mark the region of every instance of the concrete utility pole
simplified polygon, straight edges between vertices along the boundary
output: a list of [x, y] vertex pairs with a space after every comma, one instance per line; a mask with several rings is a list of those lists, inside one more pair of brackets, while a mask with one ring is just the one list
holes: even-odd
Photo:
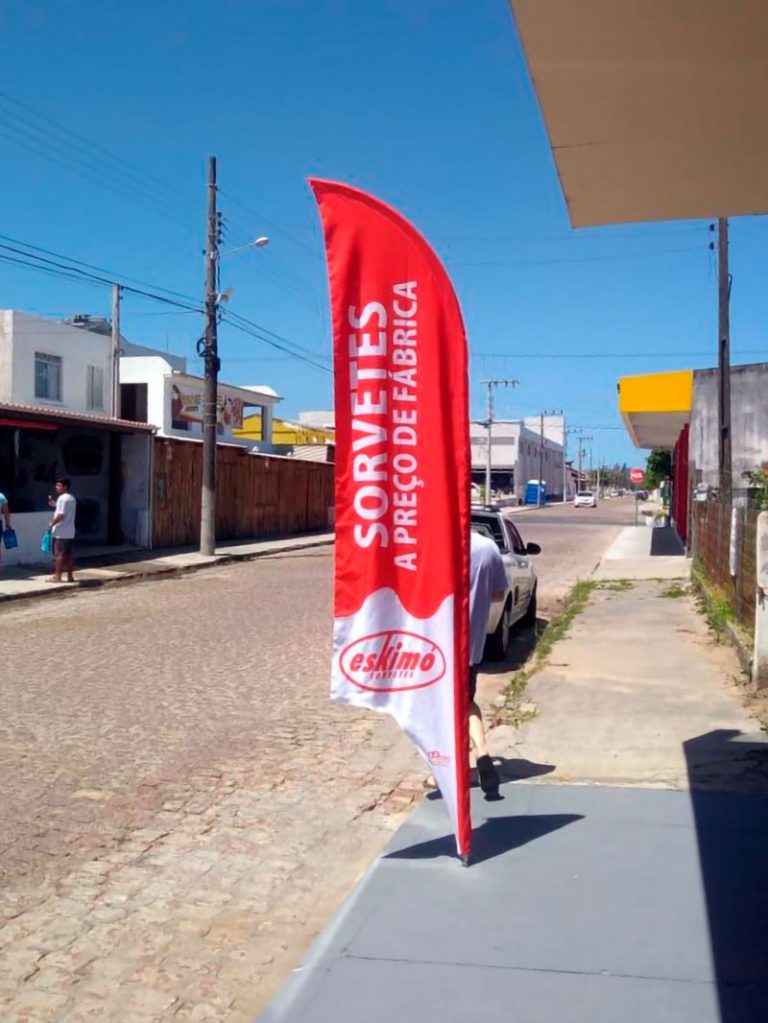
[[203, 353], [205, 376], [202, 415], [202, 430], [203, 436], [200, 553], [209, 557], [215, 553], [215, 512], [217, 425], [218, 413], [217, 390], [219, 366], [217, 332], [218, 310], [218, 257], [219, 227], [217, 211], [216, 157], [210, 157], [208, 164], [208, 196], [205, 297], [205, 312], [206, 320]]
[[492, 426], [494, 418], [493, 395], [493, 388], [501, 386], [508, 387], [516, 387], [520, 382], [515, 379], [490, 379], [483, 381], [487, 388], [487, 418], [485, 423], [487, 430], [487, 452], [485, 486], [485, 503], [489, 504], [491, 500], [492, 447]]
[[111, 335], [112, 344], [111, 381], [111, 400], [112, 416], [119, 419], [121, 415], [121, 408], [119, 374], [120, 344], [120, 309], [122, 289], [120, 285], [113, 283]]
[[562, 415], [562, 410], [558, 409], [545, 410], [540, 413], [540, 430], [539, 459], [539, 486], [537, 494], [537, 506], [541, 506], [542, 502], [541, 486], [544, 473], [544, 453], [545, 449], [544, 420], [545, 416], [549, 416]]
[[[592, 436], [587, 436], [580, 432], [578, 433], [578, 468], [577, 491], [583, 488], [582, 475], [582, 462], [583, 456], [586, 452], [583, 446], [584, 442], [593, 440]], [[591, 448], [590, 450], [590, 465], [591, 463]]]
[[719, 386], [718, 415], [718, 454], [719, 484], [721, 499], [730, 505], [732, 497], [731, 405], [730, 390], [730, 321], [729, 312], [731, 281], [729, 270], [728, 232], [729, 224], [728, 219], [723, 217], [718, 219], [718, 376]]

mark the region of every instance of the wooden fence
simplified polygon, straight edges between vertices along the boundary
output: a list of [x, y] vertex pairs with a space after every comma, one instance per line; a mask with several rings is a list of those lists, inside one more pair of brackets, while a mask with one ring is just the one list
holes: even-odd
[[[228, 540], [292, 535], [330, 528], [334, 499], [334, 465], [256, 454], [233, 447], [218, 447], [217, 457], [216, 533], [219, 540]], [[153, 529], [154, 548], [193, 545], [199, 541], [202, 444], [155, 438], [152, 505]]]

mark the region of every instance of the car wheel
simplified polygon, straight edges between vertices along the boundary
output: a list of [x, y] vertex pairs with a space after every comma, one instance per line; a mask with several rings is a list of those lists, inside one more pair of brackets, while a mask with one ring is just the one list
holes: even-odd
[[510, 623], [511, 615], [511, 610], [510, 601], [507, 600], [495, 631], [488, 638], [486, 644], [486, 651], [489, 659], [496, 661], [504, 660], [507, 656], [509, 645], [511, 627]]
[[537, 588], [534, 588], [529, 601], [525, 614], [521, 620], [521, 624], [525, 627], [533, 627], [536, 625], [537, 617]]

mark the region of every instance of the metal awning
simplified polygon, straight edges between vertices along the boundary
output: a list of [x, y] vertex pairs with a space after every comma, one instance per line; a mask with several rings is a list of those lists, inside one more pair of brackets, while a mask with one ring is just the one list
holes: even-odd
[[11, 425], [16, 428], [39, 429], [49, 429], [61, 426], [89, 426], [117, 432], [139, 432], [154, 433], [156, 429], [153, 425], [94, 414], [83, 413], [45, 406], [34, 406], [20, 403], [0, 402], [0, 425]]
[[510, 0], [542, 112], [573, 227], [625, 222], [768, 213], [768, 137], [765, 108], [768, 83], [768, 4], [763, 0]]
[[690, 420], [693, 398], [693, 370], [686, 370], [626, 377], [621, 378], [618, 385], [619, 411], [629, 434], [636, 447], [649, 449], [658, 448], [673, 448], [683, 428]]

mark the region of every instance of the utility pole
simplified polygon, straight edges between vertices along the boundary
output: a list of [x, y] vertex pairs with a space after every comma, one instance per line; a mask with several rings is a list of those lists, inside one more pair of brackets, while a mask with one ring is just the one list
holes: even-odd
[[111, 333], [112, 346], [111, 377], [111, 399], [112, 417], [121, 418], [121, 408], [119, 374], [120, 344], [120, 307], [122, 290], [120, 284], [113, 284], [112, 299], [112, 310]]
[[731, 283], [729, 268], [728, 218], [723, 217], [718, 219], [718, 379], [719, 383], [718, 418], [718, 454], [719, 484], [721, 499], [730, 505], [732, 498], [731, 406], [730, 391], [730, 323], [729, 310]]
[[544, 430], [544, 420], [545, 416], [553, 416], [562, 415], [562, 409], [552, 409], [550, 410], [545, 410], [540, 413], [540, 425], [539, 464], [539, 485], [537, 495], [537, 506], [541, 507], [542, 501], [542, 497], [541, 488], [543, 479], [544, 471], [543, 465], [544, 461], [545, 441]]
[[204, 369], [204, 389], [202, 415], [202, 432], [203, 436], [200, 553], [209, 557], [215, 554], [215, 510], [217, 427], [218, 412], [217, 389], [219, 365], [217, 331], [218, 309], [218, 252], [219, 228], [217, 206], [216, 158], [211, 156], [208, 161], [207, 200], [207, 239], [205, 255], [206, 267], [205, 290], [205, 315], [206, 319], [203, 349]]
[[543, 476], [544, 454], [544, 413], [540, 413], [540, 429], [539, 458], [539, 468], [537, 494], [537, 507], [540, 507], [542, 503], [542, 486]]
[[[581, 432], [579, 432], [578, 439], [578, 472], [577, 491], [583, 488], [582, 477], [582, 462], [583, 456], [586, 452], [583, 446], [584, 442], [593, 440], [592, 436], [586, 436]], [[591, 472], [591, 450], [590, 448], [590, 474]]]
[[487, 430], [487, 448], [485, 490], [485, 503], [490, 505], [491, 497], [492, 450], [492, 426], [494, 418], [493, 393], [493, 388], [498, 386], [513, 387], [518, 385], [519, 381], [515, 379], [490, 379], [483, 381], [487, 388], [487, 418], [485, 423]]

